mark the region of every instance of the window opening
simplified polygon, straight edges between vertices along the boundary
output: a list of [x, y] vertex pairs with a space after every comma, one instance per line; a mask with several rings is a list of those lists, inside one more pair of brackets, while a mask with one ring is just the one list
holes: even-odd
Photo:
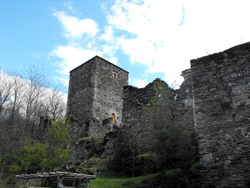
[[117, 73], [113, 73], [113, 77], [116, 78], [117, 78]]
[[114, 126], [115, 124], [115, 115], [116, 114], [112, 113], [112, 120]]

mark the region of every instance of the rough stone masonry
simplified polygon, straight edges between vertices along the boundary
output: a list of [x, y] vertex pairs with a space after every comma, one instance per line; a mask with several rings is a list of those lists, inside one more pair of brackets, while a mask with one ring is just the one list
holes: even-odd
[[[250, 180], [250, 68], [250, 43], [246, 43], [232, 48], [223, 52], [196, 59], [191, 61], [191, 68], [182, 72], [184, 81], [178, 90], [173, 91], [177, 94], [176, 103], [176, 111], [178, 123], [190, 131], [197, 131], [199, 152], [201, 167], [201, 182], [205, 184], [210, 183], [217, 185], [219, 187], [246, 187]], [[146, 103], [154, 95], [151, 84], [139, 89], [128, 85], [128, 72], [97, 56], [90, 60], [70, 72], [70, 81], [67, 110], [69, 115], [78, 120], [76, 132], [79, 138], [86, 136], [104, 136], [115, 128], [113, 127], [140, 125], [140, 114], [142, 114], [142, 109], [139, 103]]]
[[202, 168], [201, 172], [202, 182], [210, 182], [215, 184], [219, 187], [245, 187], [250, 181], [250, 43], [246, 43], [232, 48], [225, 51], [194, 60], [191, 60], [191, 67], [194, 98], [195, 110], [195, 120], [198, 131], [198, 140], [200, 160]]
[[[70, 78], [68, 98], [67, 109], [67, 114], [77, 119], [78, 123], [81, 128], [77, 130], [80, 136], [103, 136], [107, 133], [113, 130], [113, 124], [118, 127], [121, 125], [122, 117], [122, 112], [123, 102], [122, 98], [123, 94], [123, 87], [128, 85], [128, 72], [102, 58], [96, 56], [85, 63], [74, 69], [70, 73]], [[112, 117], [114, 120], [112, 123]]]

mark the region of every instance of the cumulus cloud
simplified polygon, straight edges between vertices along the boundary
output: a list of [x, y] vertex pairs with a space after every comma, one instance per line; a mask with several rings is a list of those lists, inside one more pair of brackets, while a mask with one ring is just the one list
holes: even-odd
[[[14, 100], [16, 100], [17, 105], [20, 105], [19, 109], [21, 113], [25, 113], [25, 106], [28, 105], [25, 101], [30, 99], [26, 98], [28, 97], [27, 92], [31, 92], [31, 84], [37, 84], [35, 90], [32, 87], [32, 94], [36, 95], [34, 92], [40, 92], [41, 95], [36, 96], [36, 100], [45, 107], [49, 105], [53, 96], [56, 100], [60, 101], [61, 106], [62, 105], [66, 104], [67, 100], [67, 94], [64, 93], [60, 91], [57, 90], [59, 89], [55, 87], [53, 88], [51, 84], [51, 86], [53, 89], [46, 87], [41, 86], [39, 83], [35, 83], [37, 80], [36, 81], [28, 79], [23, 78], [24, 75], [21, 74], [17, 76], [18, 75], [11, 75], [4, 73], [0, 68], [0, 91], [2, 92], [2, 96], [7, 98], [8, 100], [3, 103], [5, 105], [12, 105]], [[34, 76], [38, 76], [36, 79], [40, 76], [36, 75]]]
[[114, 40], [114, 36], [113, 29], [110, 25], [105, 27], [105, 30], [104, 35], [103, 33], [100, 37], [100, 39], [107, 41], [109, 41], [109, 42]]
[[[65, 74], [72, 69], [96, 55], [99, 55], [115, 63], [119, 62], [117, 51], [121, 51], [128, 56], [132, 66], [135, 64], [141, 64], [146, 67], [145, 78], [150, 75], [156, 73], [164, 73], [164, 79], [170, 84], [175, 83], [180, 85], [182, 81], [181, 72], [190, 67], [190, 60], [213, 53], [221, 51], [236, 45], [250, 40], [250, 25], [248, 24], [250, 16], [250, 11], [248, 11], [248, 0], [212, 0], [208, 1], [202, 0], [177, 0], [173, 1], [169, 0], [116, 0], [109, 11], [105, 11], [107, 24], [101, 28], [98, 26], [97, 22], [89, 18], [81, 19], [75, 16], [71, 16], [62, 11], [58, 11], [54, 12], [54, 16], [60, 21], [64, 29], [64, 34], [68, 40], [68, 44], [59, 46], [52, 52], [53, 56], [60, 59], [60, 73]], [[131, 83], [139, 87], [146, 85], [145, 79], [132, 78]], [[72, 9], [74, 5], [70, 5]]]
[[131, 79], [130, 81], [130, 85], [131, 84], [139, 88], [143, 88], [144, 87], [148, 84], [146, 80], [140, 79]]
[[[112, 8], [112, 13], [107, 16], [108, 22], [115, 29], [124, 31], [132, 35], [124, 35], [118, 38], [118, 44], [125, 54], [129, 55], [131, 64], [138, 63], [146, 65], [148, 68], [148, 73], [152, 73], [163, 72], [167, 74], [168, 81], [172, 82], [178, 79], [182, 81], [178, 75], [180, 75], [180, 70], [184, 67], [180, 65], [180, 61], [174, 61], [172, 57], [177, 55], [175, 50], [167, 51], [174, 42], [178, 42], [181, 40], [174, 37], [178, 33], [185, 21], [184, 18], [183, 5], [183, 1], [168, 1], [162, 0], [152, 1], [146, 0], [142, 3], [137, 4], [135, 1], [123, 1], [116, 1]], [[170, 54], [171, 51], [175, 54]], [[170, 68], [175, 66], [175, 68]]]
[[55, 13], [54, 11], [54, 16], [58, 18], [62, 24], [64, 28], [64, 35], [67, 37], [75, 38], [76, 37], [80, 37], [84, 34], [86, 34], [92, 37], [94, 37], [98, 32], [98, 26], [94, 20], [90, 19], [82, 19], [82, 20], [77, 17], [67, 15], [64, 11], [56, 11]]
[[81, 47], [72, 45], [69, 45], [65, 46], [59, 46], [53, 51], [51, 55], [61, 59], [60, 64], [59, 62], [60, 72], [61, 74], [68, 75], [69, 71], [85, 62], [86, 60], [90, 59], [96, 55], [102, 56], [102, 53], [98, 51], [93, 50], [85, 49]]
[[71, 1], [67, 2], [65, 2], [64, 5], [68, 10], [74, 13], [75, 11], [74, 7], [74, 3]]
[[140, 37], [138, 37], [134, 39], [129, 39], [122, 37], [123, 38], [119, 38], [118, 43], [125, 53], [129, 55], [131, 63], [133, 63], [138, 62], [147, 66], [151, 66], [154, 61], [154, 58], [156, 54], [156, 50], [154, 43], [146, 39], [139, 36]]
[[[56, 11], [53, 15], [59, 20], [62, 25], [64, 29], [64, 35], [67, 39], [67, 44], [63, 45], [58, 45], [50, 54], [50, 59], [53, 60], [58, 68], [60, 75], [57, 79], [65, 86], [68, 87], [68, 77], [69, 71], [80, 65], [93, 57], [97, 55], [104, 57], [112, 62], [112, 63], [117, 64], [117, 59], [114, 54], [118, 46], [112, 40], [114, 39], [112, 27], [107, 25], [102, 33], [99, 33], [98, 24], [93, 20], [88, 18], [84, 19], [80, 19], [77, 17], [68, 15], [63, 11]], [[70, 10], [73, 10], [73, 5], [71, 2], [70, 4], [66, 4]], [[100, 43], [101, 41], [107, 41], [101, 44]]]
[[194, 59], [205, 55], [221, 51], [242, 42], [246, 42], [250, 40], [249, 34], [250, 30], [249, 21], [250, 13], [248, 10], [249, 1], [245, 0], [236, 1], [232, 0], [208, 1], [192, 0], [188, 1], [180, 0], [173, 1], [165, 0], [159, 0], [153, 1], [149, 0], [139, 1], [117, 0], [111, 9], [111, 11], [107, 17], [108, 22], [115, 30], [123, 31], [127, 33], [119, 37], [118, 43], [123, 52], [129, 56], [131, 63], [138, 63], [146, 65], [149, 73], [154, 73], [161, 72], [165, 73], [165, 80], [170, 83], [177, 82], [179, 85], [182, 81], [180, 75], [182, 70], [190, 67], [189, 63], [190, 59]]
[[116, 65], [117, 65], [117, 63], [118, 59], [116, 57], [112, 57], [108, 59], [110, 62]]
[[69, 84], [69, 78], [67, 77], [59, 76], [61, 77], [56, 77], [56, 81], [57, 79], [64, 87], [68, 88]]

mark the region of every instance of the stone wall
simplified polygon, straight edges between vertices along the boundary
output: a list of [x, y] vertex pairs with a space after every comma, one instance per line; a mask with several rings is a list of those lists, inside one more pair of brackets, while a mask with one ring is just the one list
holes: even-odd
[[[199, 155], [201, 166], [201, 180], [203, 184], [213, 183], [219, 187], [244, 187], [249, 181], [250, 167], [250, 52], [250, 43], [246, 43], [232, 48], [223, 52], [214, 54], [191, 61], [191, 69], [185, 70], [182, 74], [185, 80], [177, 91], [170, 90], [176, 94], [175, 111], [175, 117], [178, 123], [190, 132], [197, 132], [198, 138]], [[153, 86], [155, 82], [162, 82], [166, 89], [170, 89], [166, 83], [158, 79], [148, 85], [144, 88], [136, 88], [132, 86], [127, 86], [128, 82], [128, 72], [97, 56], [72, 71], [71, 70], [68, 100], [68, 113], [75, 118], [77, 128], [73, 129], [75, 136], [76, 144], [82, 137], [91, 136], [103, 136], [113, 129], [111, 115], [115, 114], [117, 126], [143, 126], [144, 107], [155, 94], [155, 90]], [[111, 148], [115, 139], [110, 140], [103, 147]], [[88, 158], [86, 153], [75, 157], [79, 160]]]
[[120, 127], [122, 116], [122, 109], [123, 101], [122, 97], [123, 93], [123, 87], [128, 84], [128, 72], [105, 60], [97, 56], [96, 56], [85, 63], [74, 69], [70, 73], [70, 78], [68, 99], [67, 110], [67, 114], [74, 118], [76, 123], [73, 129], [75, 140], [82, 138], [80, 137], [94, 136], [98, 137], [103, 136], [107, 133], [113, 130], [113, 122], [110, 120], [113, 113], [115, 117], [115, 125]]
[[159, 79], [155, 79], [154, 81], [143, 88], [138, 88], [131, 86], [127, 86], [124, 88], [123, 99], [123, 126], [143, 126], [140, 124], [144, 124], [145, 117], [143, 117], [144, 112], [144, 108], [149, 102], [152, 98], [156, 96], [156, 92], [154, 88], [154, 83], [159, 82], [157, 83], [162, 83], [165, 89], [169, 90], [173, 95], [173, 98], [175, 95], [174, 112], [175, 118], [177, 124], [184, 127], [189, 133], [193, 133], [195, 129], [194, 128], [194, 114], [193, 105], [194, 107], [193, 100], [192, 85], [191, 70], [189, 69], [181, 73], [185, 79], [180, 88], [176, 90], [172, 89], [163, 81]]
[[122, 118], [123, 98], [122, 100], [123, 92], [123, 87], [128, 85], [128, 72], [116, 66], [101, 58], [98, 58], [95, 63], [96, 66], [95, 73], [94, 97], [93, 104], [93, 117], [101, 121], [111, 118], [113, 113], [115, 117], [115, 124], [119, 127], [121, 123]]
[[197, 129], [198, 129], [198, 138], [200, 161], [202, 169], [201, 171], [202, 183], [213, 183], [219, 187], [244, 187], [250, 180], [250, 118], [250, 43], [246, 43], [232, 48], [223, 52], [214, 54], [191, 61], [191, 67], [194, 93]]
[[95, 78], [94, 74], [95, 70], [95, 65], [90, 59], [90, 62], [84, 64], [76, 68], [70, 72], [70, 77], [67, 107], [67, 114], [77, 119], [79, 123], [83, 123], [87, 118], [88, 120], [91, 116], [92, 118], [93, 110], [94, 86]]
[[188, 69], [182, 72], [182, 76], [184, 77], [184, 80], [179, 89], [175, 90], [177, 96], [176, 99], [175, 105], [176, 121], [179, 125], [183, 127], [192, 135], [194, 134], [196, 130], [193, 128], [195, 128], [194, 115], [195, 117], [194, 110], [195, 112], [193, 96], [192, 81], [192, 76], [191, 71], [192, 70]]
[[128, 86], [124, 87], [123, 100], [123, 118], [122, 123], [123, 121], [123, 126], [138, 126], [140, 127], [144, 125], [145, 117], [144, 110], [145, 105], [148, 104], [151, 99], [156, 96], [156, 92], [154, 88], [154, 83], [159, 82], [157, 83], [162, 83], [165, 88], [169, 88], [167, 84], [163, 81], [159, 79], [155, 79], [154, 81], [143, 88], [137, 88], [132, 86]]

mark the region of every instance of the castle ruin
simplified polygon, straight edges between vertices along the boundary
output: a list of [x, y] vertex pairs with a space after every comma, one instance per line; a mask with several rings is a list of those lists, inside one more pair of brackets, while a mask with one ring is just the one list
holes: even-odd
[[81, 127], [82, 136], [104, 136], [108, 132], [112, 131], [114, 127], [120, 127], [122, 122], [123, 94], [123, 87], [128, 85], [128, 72], [102, 58], [95, 56], [95, 57], [71, 71], [70, 72], [70, 79], [69, 88], [67, 109], [67, 113], [71, 116], [77, 119], [78, 122]]
[[[187, 70], [183, 71], [182, 75], [185, 79], [180, 88], [174, 91], [177, 95], [175, 111], [176, 110], [178, 122], [188, 130], [197, 132], [198, 147], [201, 167], [201, 182], [205, 184], [212, 183], [220, 187], [245, 187], [250, 180], [250, 98], [250, 43], [246, 43], [221, 52], [193, 60], [191, 60], [191, 68]], [[147, 103], [154, 94], [153, 85], [149, 84], [144, 88], [136, 88], [128, 85], [128, 72], [107, 61], [97, 56], [74, 69], [70, 72], [70, 80], [68, 100], [67, 113], [78, 121], [79, 128], [78, 131], [79, 136], [103, 136], [114, 129], [123, 125], [133, 125], [138, 123], [142, 109], [139, 103]], [[153, 82], [163, 82], [157, 79]]]

